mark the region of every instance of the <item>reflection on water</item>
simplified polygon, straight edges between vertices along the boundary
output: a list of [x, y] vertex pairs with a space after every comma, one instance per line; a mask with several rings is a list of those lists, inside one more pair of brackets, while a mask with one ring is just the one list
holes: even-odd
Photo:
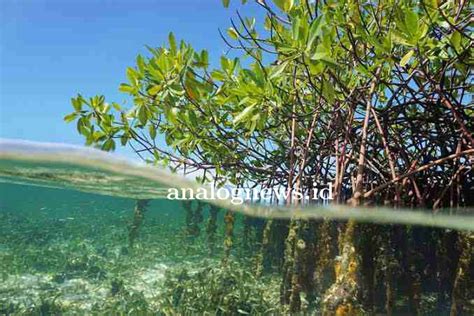
[[[92, 149], [66, 145], [47, 144], [19, 141], [0, 140], [0, 181], [70, 189], [104, 195], [140, 199], [157, 199], [166, 197], [169, 188], [183, 188], [192, 189], [196, 192], [201, 188], [195, 183], [155, 166], [148, 166], [125, 160], [111, 154]], [[435, 214], [430, 210], [403, 210], [377, 207], [376, 209], [368, 208], [355, 209], [350, 207], [333, 205], [327, 206], [310, 206], [303, 208], [288, 209], [280, 206], [266, 207], [255, 205], [236, 205], [227, 200], [213, 200], [212, 202], [224, 208], [252, 216], [271, 218], [351, 219], [361, 222], [400, 224], [409, 224], [474, 231], [474, 208], [465, 208], [440, 210]]]

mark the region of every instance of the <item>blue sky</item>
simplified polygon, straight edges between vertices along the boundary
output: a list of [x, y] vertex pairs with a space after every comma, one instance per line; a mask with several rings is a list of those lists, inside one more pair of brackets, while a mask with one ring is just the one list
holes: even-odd
[[85, 95], [104, 94], [108, 100], [120, 102], [126, 99], [117, 89], [120, 83], [125, 81], [125, 70], [127, 66], [133, 66], [138, 53], [146, 54], [145, 45], [160, 46], [166, 43], [169, 31], [173, 31], [178, 39], [185, 39], [197, 49], [208, 48], [212, 61], [218, 62], [218, 57], [227, 50], [218, 33], [218, 28], [227, 29], [237, 8], [245, 16], [254, 16], [261, 11], [254, 3], [241, 7], [240, 0], [234, 0], [231, 8], [225, 9], [219, 0], [25, 0], [0, 0], [0, 137], [52, 142], [64, 142], [74, 144], [84, 144], [83, 139], [77, 135], [74, 124], [63, 123], [63, 116], [71, 111], [70, 98], [78, 93]]

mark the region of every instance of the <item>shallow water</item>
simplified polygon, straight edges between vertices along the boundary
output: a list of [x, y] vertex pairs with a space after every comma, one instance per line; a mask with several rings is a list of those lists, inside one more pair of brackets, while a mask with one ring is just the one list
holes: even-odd
[[19, 311], [30, 311], [41, 305], [42, 301], [54, 297], [56, 305], [79, 310], [102, 309], [114, 299], [111, 290], [114, 280], [122, 282], [129, 292], [144, 300], [155, 301], [166, 269], [175, 269], [176, 265], [193, 267], [193, 262], [207, 265], [218, 259], [210, 256], [204, 243], [197, 237], [189, 247], [184, 247], [180, 244], [186, 237], [182, 228], [184, 214], [179, 203], [162, 200], [152, 201], [146, 211], [146, 219], [140, 228], [139, 239], [133, 247], [129, 247], [129, 229], [133, 218], [134, 200], [86, 193], [70, 190], [61, 190], [42, 187], [2, 183], [0, 187], [2, 194], [0, 221], [2, 228], [0, 255], [2, 281], [0, 287], [0, 294], [3, 310]]
[[[161, 199], [167, 196], [168, 188], [191, 188], [196, 190], [200, 187], [188, 179], [172, 173], [158, 166], [150, 166], [97, 150], [69, 145], [40, 143], [21, 141], [0, 140], [0, 180], [5, 182], [59, 188], [64, 188], [104, 195], [140, 199]], [[253, 204], [236, 205], [227, 200], [213, 200], [209, 202], [245, 215], [268, 218], [287, 218], [338, 219], [354, 219], [362, 222], [400, 224], [408, 224], [474, 231], [474, 208], [448, 209], [440, 210], [435, 213], [431, 210], [409, 210], [385, 208], [381, 207], [373, 208], [366, 207], [357, 209], [346, 206], [330, 205], [288, 209], [280, 206], [264, 206]]]
[[[420, 231], [419, 246], [423, 243], [423, 235], [455, 230], [474, 231], [474, 213], [471, 209], [443, 210], [435, 214], [428, 210], [393, 210], [384, 208], [354, 209], [341, 206], [314, 206], [298, 209], [249, 205], [234, 205], [227, 201], [210, 201], [219, 207], [214, 230], [209, 223], [211, 218], [211, 204], [193, 204], [190, 209], [178, 201], [169, 201], [164, 198], [169, 187], [197, 187], [192, 182], [159, 168], [142, 165], [98, 151], [68, 146], [25, 142], [1, 141], [0, 146], [0, 278], [0, 313], [27, 313], [40, 314], [110, 312], [138, 313], [153, 312], [172, 314], [185, 312], [236, 314], [279, 312], [282, 250], [274, 250], [279, 257], [266, 265], [262, 276], [256, 278], [255, 273], [265, 220], [272, 218], [284, 224], [294, 217], [316, 220], [329, 219], [340, 220], [355, 219], [359, 222], [376, 223], [367, 227], [378, 227], [382, 224], [398, 224], [411, 225]], [[440, 295], [428, 285], [421, 301], [428, 314], [433, 311], [433, 300]], [[225, 233], [228, 226], [227, 209], [237, 213], [232, 221], [231, 247], [225, 248], [230, 235]], [[443, 299], [438, 311], [447, 312], [449, 299]], [[396, 303], [405, 312], [406, 298], [401, 297]], [[304, 297], [302, 306], [310, 304]], [[323, 293], [316, 293], [316, 302]], [[319, 310], [305, 306], [315, 313]], [[193, 291], [193, 295], [184, 293]]]

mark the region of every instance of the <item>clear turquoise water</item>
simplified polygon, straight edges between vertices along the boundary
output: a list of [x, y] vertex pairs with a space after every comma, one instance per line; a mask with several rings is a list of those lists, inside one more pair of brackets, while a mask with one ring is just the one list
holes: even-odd
[[[63, 306], [65, 311], [117, 310], [116, 304], [133, 304], [133, 299], [111, 295], [111, 284], [116, 280], [120, 280], [131, 295], [136, 294], [138, 302], [159, 301], [157, 290], [161, 285], [166, 269], [177, 269], [177, 265], [191, 269], [219, 263], [218, 255], [210, 255], [203, 235], [189, 241], [183, 228], [185, 219], [180, 203], [163, 200], [153, 200], [147, 208], [144, 221], [134, 246], [129, 248], [129, 230], [132, 222], [135, 200], [45, 187], [0, 183], [1, 196], [0, 223], [2, 233], [0, 237], [0, 310], [6, 312], [35, 313], [46, 305]], [[125, 312], [133, 308], [126, 306], [118, 309]]]

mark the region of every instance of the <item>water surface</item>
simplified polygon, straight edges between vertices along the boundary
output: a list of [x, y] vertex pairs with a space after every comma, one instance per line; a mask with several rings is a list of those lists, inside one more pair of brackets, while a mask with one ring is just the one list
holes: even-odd
[[[340, 220], [355, 219], [360, 222], [376, 224], [400, 224], [429, 229], [474, 231], [474, 212], [470, 209], [442, 210], [435, 214], [430, 210], [395, 210], [387, 208], [367, 208], [355, 209], [343, 206], [315, 206], [293, 209], [252, 204], [238, 205], [223, 200], [187, 205], [165, 199], [168, 188], [199, 188], [193, 181], [155, 166], [148, 166], [95, 150], [63, 145], [10, 141], [3, 140], [0, 147], [0, 313], [43, 314], [106, 312], [142, 313], [158, 311], [165, 314], [172, 314], [179, 310], [199, 312], [206, 309], [215, 297], [222, 301], [219, 306], [237, 306], [235, 311], [223, 307], [213, 312], [228, 314], [269, 313], [278, 311], [281, 276], [278, 265], [283, 257], [282, 250], [275, 249], [281, 258], [268, 265], [263, 276], [256, 278], [255, 273], [265, 220], [272, 219], [285, 222], [291, 218], [302, 218], [316, 220]], [[235, 213], [231, 247], [226, 250], [229, 236], [226, 232], [228, 211]], [[182, 294], [190, 290], [202, 289], [201, 298]], [[212, 210], [217, 208], [218, 212], [212, 225]], [[427, 295], [423, 297], [427, 305], [434, 294]], [[407, 302], [399, 301], [401, 307]], [[210, 293], [211, 289], [220, 295]]]

